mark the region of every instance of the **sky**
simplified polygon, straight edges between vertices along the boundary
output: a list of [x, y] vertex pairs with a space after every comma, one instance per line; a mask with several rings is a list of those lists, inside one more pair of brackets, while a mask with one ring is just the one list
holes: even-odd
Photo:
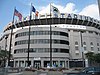
[[[16, 8], [23, 16], [24, 17], [28, 16], [30, 12], [31, 4], [32, 2], [32, 4], [39, 13], [48, 13], [50, 9], [49, 5], [50, 3], [54, 6], [58, 8], [61, 13], [73, 13], [83, 15], [92, 17], [96, 19], [99, 19], [99, 13], [98, 9], [97, 0], [0, 0], [0, 32], [2, 35], [4, 27], [10, 22], [11, 22], [13, 18], [14, 8]], [[14, 18], [17, 19], [17, 17]]]

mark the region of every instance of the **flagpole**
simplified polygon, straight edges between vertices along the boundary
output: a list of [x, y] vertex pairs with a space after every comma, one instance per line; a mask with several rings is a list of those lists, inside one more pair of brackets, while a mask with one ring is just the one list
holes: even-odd
[[[31, 28], [30, 25], [30, 21], [29, 23], [29, 31], [28, 44], [28, 50], [27, 63], [28, 65], [26, 66], [30, 66], [29, 58], [30, 46], [30, 32]], [[31, 18], [32, 8], [32, 3], [31, 3], [30, 16], [30, 20], [31, 22]]]
[[51, 21], [50, 26], [50, 67], [52, 67], [52, 31], [51, 22], [52, 24], [51, 20], [52, 22], [51, 17], [51, 2], [50, 5], [50, 21], [51, 19], [50, 23]]
[[[8, 64], [8, 66], [11, 66], [10, 61], [11, 56], [11, 52], [12, 40], [13, 29], [11, 25], [11, 33], [10, 40], [9, 51]], [[14, 16], [16, 15], [14, 15], [16, 7], [14, 9], [13, 17], [12, 26], [14, 23]]]

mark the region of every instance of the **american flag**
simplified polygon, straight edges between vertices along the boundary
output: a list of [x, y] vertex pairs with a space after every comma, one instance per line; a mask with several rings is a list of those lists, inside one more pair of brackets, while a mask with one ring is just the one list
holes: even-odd
[[15, 9], [14, 15], [20, 18], [19, 19], [21, 22], [22, 18], [22, 14], [20, 13]]

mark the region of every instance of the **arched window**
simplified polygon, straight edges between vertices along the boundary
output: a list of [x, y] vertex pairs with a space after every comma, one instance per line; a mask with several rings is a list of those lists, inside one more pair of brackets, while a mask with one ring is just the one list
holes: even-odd
[[86, 42], [83, 42], [83, 45], [86, 45]]
[[90, 45], [93, 45], [93, 42], [91, 42]]
[[97, 46], [99, 46], [99, 43], [97, 43]]
[[76, 40], [75, 45], [78, 45], [78, 42]]

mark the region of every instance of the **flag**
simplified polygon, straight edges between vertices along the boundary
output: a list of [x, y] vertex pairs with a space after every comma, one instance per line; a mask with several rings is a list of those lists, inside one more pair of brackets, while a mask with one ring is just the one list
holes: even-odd
[[15, 8], [14, 15], [18, 17], [21, 22], [22, 19], [22, 15], [23, 14], [19, 13]]
[[52, 7], [52, 11], [58, 13], [59, 12], [58, 8], [57, 8], [53, 6]]
[[58, 17], [58, 15], [60, 12], [57, 7], [51, 5], [51, 11], [55, 17]]
[[24, 17], [25, 22], [27, 18], [28, 17]]
[[39, 13], [37, 10], [35, 14], [37, 17]]
[[32, 12], [34, 12], [35, 14], [36, 10], [34, 7], [35, 6], [32, 6]]
[[39, 12], [36, 10], [34, 6], [32, 6], [32, 12], [36, 13], [35, 14], [35, 16], [38, 16]]

